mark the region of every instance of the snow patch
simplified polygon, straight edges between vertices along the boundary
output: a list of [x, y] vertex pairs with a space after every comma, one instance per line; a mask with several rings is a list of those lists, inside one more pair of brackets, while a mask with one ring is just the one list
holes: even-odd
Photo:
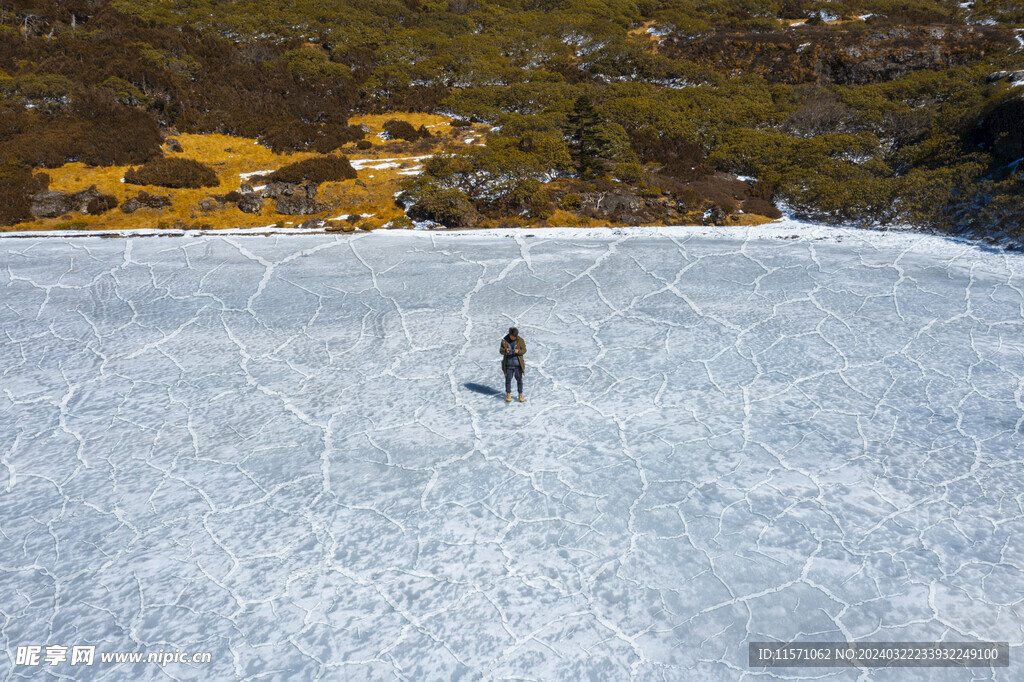
[[404, 162], [420, 161], [430, 158], [431, 154], [421, 156], [399, 157], [392, 158], [374, 159], [370, 158], [366, 159], [350, 159], [350, 163], [355, 170], [359, 170], [363, 169], [370, 170], [379, 170], [388, 168], [397, 167]]
[[339, 216], [332, 218], [328, 218], [329, 221], [337, 221], [346, 220], [355, 217], [369, 218], [374, 216], [376, 214], [368, 214], [364, 213], [362, 214], [343, 214]]

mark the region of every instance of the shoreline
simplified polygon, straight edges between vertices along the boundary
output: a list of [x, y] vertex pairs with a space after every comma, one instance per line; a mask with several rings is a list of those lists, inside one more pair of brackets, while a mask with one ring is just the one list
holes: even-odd
[[369, 231], [328, 231], [321, 227], [314, 228], [284, 227], [225, 228], [202, 230], [163, 229], [27, 231], [0, 232], [0, 240], [81, 238], [122, 239], [141, 237], [172, 237], [176, 238], [221, 236], [228, 237], [330, 236], [367, 238], [375, 234], [400, 235], [435, 238], [482, 237], [579, 239], [610, 239], [626, 237], [697, 237], [754, 240], [781, 240], [842, 242], [845, 238], [874, 244], [884, 239], [890, 246], [903, 241], [908, 247], [913, 243], [935, 239], [949, 244], [1008, 254], [1024, 251], [1024, 244], [1008, 238], [997, 241], [987, 241], [962, 235], [948, 234], [898, 225], [888, 229], [834, 225], [784, 218], [769, 223], [747, 226], [686, 225], [596, 227], [558, 227], [405, 229], [377, 229]]

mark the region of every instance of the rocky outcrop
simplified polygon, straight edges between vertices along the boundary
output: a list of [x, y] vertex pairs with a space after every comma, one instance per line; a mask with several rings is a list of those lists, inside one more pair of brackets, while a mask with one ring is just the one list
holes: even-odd
[[308, 215], [322, 211], [325, 207], [320, 204], [313, 199], [302, 194], [297, 193], [289, 196], [281, 196], [276, 203], [275, 209], [278, 214], [287, 215]]
[[262, 191], [262, 196], [275, 199], [286, 196], [290, 197], [297, 194], [309, 198], [315, 198], [318, 192], [318, 184], [311, 182], [297, 183], [278, 181], [269, 181]]
[[638, 225], [666, 221], [676, 211], [662, 198], [646, 198], [624, 191], [592, 191], [579, 194], [580, 205], [579, 212], [591, 218], [608, 220], [619, 224]]
[[250, 214], [258, 214], [262, 210], [263, 204], [263, 200], [261, 196], [253, 192], [242, 193], [237, 203], [239, 209], [243, 212]]
[[111, 195], [104, 194], [94, 185], [87, 189], [73, 193], [68, 193], [52, 190], [46, 190], [33, 195], [30, 210], [34, 218], [53, 218], [72, 213], [77, 213], [97, 215], [117, 206], [117, 199]]
[[282, 182], [270, 182], [263, 193], [266, 197], [277, 198], [275, 209], [278, 214], [287, 215], [307, 215], [319, 212], [326, 208], [315, 200], [318, 190], [317, 183], [308, 182], [299, 184]]
[[130, 198], [121, 205], [121, 210], [127, 214], [131, 214], [141, 209], [161, 209], [170, 207], [171, 201], [169, 197], [160, 195], [153, 195], [141, 190], [136, 197]]
[[47, 190], [32, 196], [31, 213], [35, 218], [53, 218], [77, 211], [79, 204], [74, 195], [52, 190]]

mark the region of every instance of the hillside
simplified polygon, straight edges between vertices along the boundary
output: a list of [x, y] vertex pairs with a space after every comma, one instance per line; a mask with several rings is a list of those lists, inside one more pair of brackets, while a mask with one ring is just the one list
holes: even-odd
[[[1024, 9], [1011, 0], [965, 3], [930, 0], [843, 0], [839, 2], [682, 0], [531, 2], [376, 0], [297, 2], [142, 2], [138, 0], [35, 0], [0, 2], [0, 224], [17, 230], [65, 227], [204, 227], [293, 224], [348, 215], [373, 216], [338, 227], [559, 225], [716, 223], [746, 224], [775, 219], [781, 205], [799, 216], [827, 222], [872, 225], [900, 222], [991, 238], [1024, 235], [1022, 160], [1024, 151]], [[254, 190], [241, 209], [236, 194], [249, 194], [243, 175], [340, 154], [352, 162], [356, 176], [318, 182], [299, 177], [284, 188]], [[158, 185], [121, 183], [129, 172], [162, 157], [201, 162], [217, 183], [186, 189], [172, 173]]]

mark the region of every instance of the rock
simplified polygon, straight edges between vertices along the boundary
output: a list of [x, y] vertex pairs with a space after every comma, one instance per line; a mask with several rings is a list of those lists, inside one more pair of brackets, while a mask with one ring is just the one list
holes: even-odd
[[199, 208], [204, 212], [208, 212], [214, 209], [215, 205], [214, 201], [208, 200], [202, 200], [198, 202]]
[[262, 193], [266, 198], [279, 198], [283, 196], [290, 196], [297, 195], [308, 198], [314, 198], [318, 192], [318, 184], [312, 182], [298, 183], [294, 183], [278, 181], [271, 181], [266, 186]]
[[95, 184], [87, 189], [74, 193], [68, 193], [52, 190], [46, 190], [33, 195], [30, 210], [33, 216], [37, 218], [52, 218], [75, 212], [86, 214], [98, 215], [118, 205], [117, 199], [111, 195], [107, 195], [98, 190]]
[[124, 202], [121, 206], [121, 210], [126, 214], [131, 214], [140, 209], [145, 207], [137, 198], [130, 198]]
[[314, 229], [323, 227], [325, 225], [325, 221], [321, 219], [310, 219], [301, 223], [299, 226], [300, 229]]
[[167, 151], [175, 153], [181, 153], [183, 150], [182, 146], [179, 141], [175, 138], [168, 138], [165, 143], [167, 147]]
[[161, 209], [170, 207], [171, 201], [168, 196], [152, 195], [144, 191], [140, 191], [136, 197], [130, 198], [121, 205], [121, 209], [124, 213], [129, 214], [144, 208], [155, 209]]
[[250, 191], [242, 193], [238, 203], [238, 208], [243, 212], [251, 214], [259, 214], [263, 206], [263, 200], [261, 196]]
[[304, 195], [304, 193], [295, 193], [289, 196], [282, 196], [278, 198], [275, 209], [278, 214], [289, 215], [305, 215], [315, 213], [322, 211], [324, 207], [311, 198]]
[[986, 79], [986, 83], [993, 83], [1005, 79], [1012, 83], [1018, 81], [1024, 80], [1024, 70], [1018, 70], [1016, 71], [999, 71], [989, 74]]
[[614, 214], [624, 214], [629, 215], [639, 213], [644, 206], [643, 200], [639, 197], [631, 194], [623, 193], [597, 192], [588, 192], [580, 195], [581, 203], [581, 212], [591, 217], [608, 217]]
[[30, 211], [35, 218], [52, 218], [61, 216], [76, 210], [78, 203], [74, 195], [52, 190], [46, 190], [33, 196]]
[[242, 183], [239, 188], [238, 192], [242, 194], [250, 194], [254, 192], [253, 186], [248, 183]]
[[311, 182], [305, 182], [300, 184], [274, 181], [268, 184], [263, 193], [267, 198], [277, 198], [276, 213], [286, 215], [305, 215], [319, 212], [325, 208], [315, 200], [318, 190], [318, 184]]
[[359, 124], [361, 125], [355, 126], [365, 134], [372, 134], [372, 130], [368, 125], [364, 124]]
[[262, 195], [267, 198], [278, 198], [284, 196], [290, 196], [294, 194], [298, 186], [292, 183], [277, 181], [272, 181], [267, 183], [265, 187], [262, 191]]

